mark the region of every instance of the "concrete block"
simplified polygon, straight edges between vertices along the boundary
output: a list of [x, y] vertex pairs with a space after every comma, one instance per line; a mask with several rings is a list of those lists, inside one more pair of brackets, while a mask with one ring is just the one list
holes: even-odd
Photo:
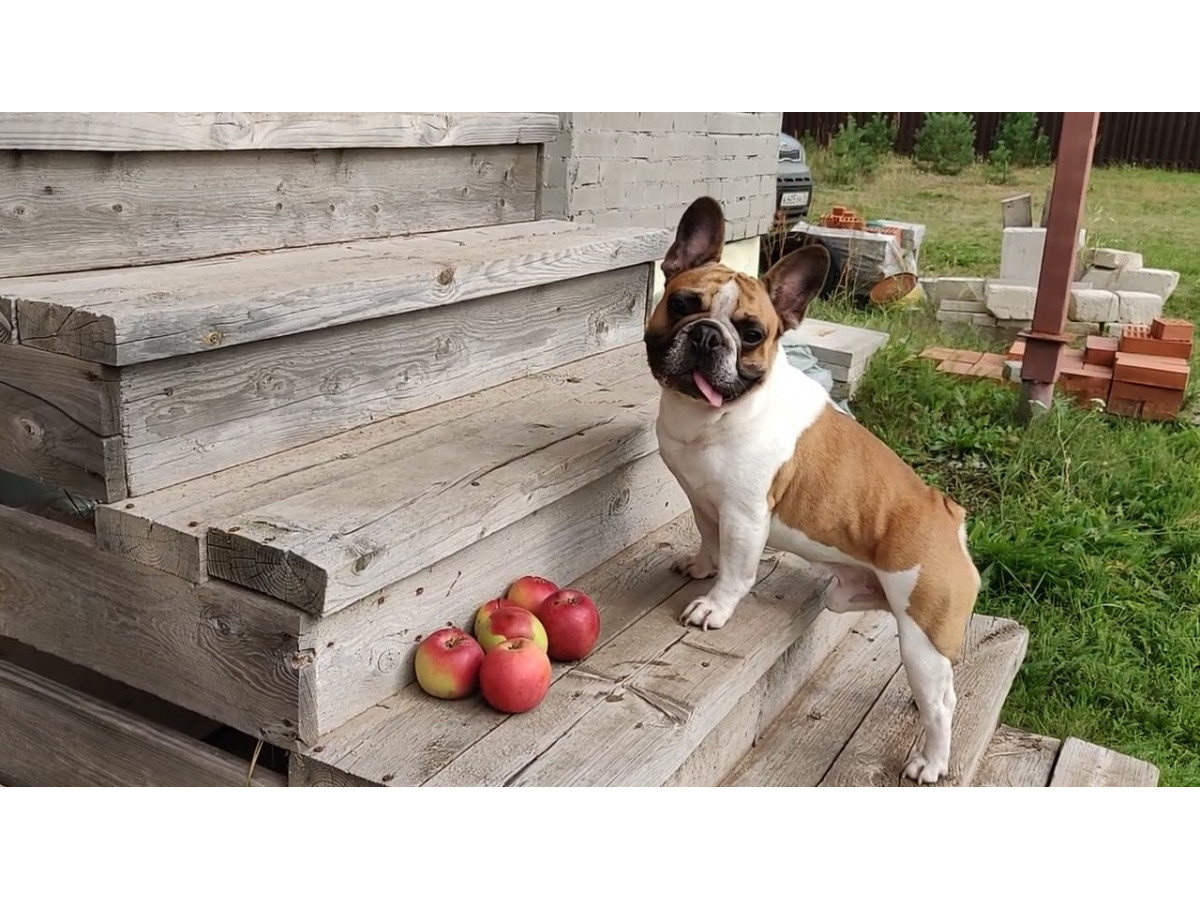
[[988, 309], [985, 303], [981, 300], [942, 300], [938, 306], [938, 312], [988, 313]]
[[639, 131], [662, 132], [672, 131], [675, 114], [671, 112], [638, 112], [637, 117], [637, 126]]
[[1080, 277], [1080, 282], [1090, 284], [1092, 288], [1104, 290], [1116, 290], [1116, 270], [1102, 269], [1095, 267], [1088, 267]]
[[[1009, 227], [1003, 229], [1001, 253], [1000, 280], [1027, 285], [1036, 285], [1040, 273], [1046, 230], [1042, 228]], [[1078, 248], [1082, 250], [1087, 231], [1081, 229], [1077, 241]]]
[[1120, 339], [1122, 335], [1123, 329], [1122, 323], [1116, 322], [1110, 322], [1105, 325], [1103, 333], [1108, 337]]
[[995, 325], [996, 319], [989, 313], [960, 312], [939, 310], [936, 314], [936, 320], [944, 324], [952, 324], [967, 325], [977, 327], [990, 327]]
[[1036, 302], [1037, 287], [1003, 281], [994, 281], [988, 280], [985, 285], [985, 303], [988, 309], [997, 319], [1010, 320], [1031, 320]]
[[1119, 299], [1119, 320], [1124, 323], [1150, 325], [1155, 317], [1160, 316], [1165, 302], [1162, 296], [1148, 292], [1118, 290], [1117, 295]]
[[939, 304], [946, 301], [983, 301], [986, 280], [982, 278], [954, 277], [937, 278], [933, 285], [931, 296]]
[[1070, 319], [1079, 322], [1103, 323], [1119, 320], [1119, 301], [1116, 293], [1106, 290], [1071, 288], [1068, 312]]
[[1134, 268], [1139, 269], [1144, 266], [1143, 257], [1140, 253], [1109, 248], [1095, 248], [1088, 255], [1088, 265], [1096, 268], [1107, 269]]
[[736, 135], [751, 135], [759, 133], [760, 124], [758, 114], [749, 112], [714, 112], [709, 114], [708, 123], [708, 130], [714, 133], [722, 133]]
[[1087, 321], [1068, 321], [1064, 326], [1064, 333], [1074, 335], [1079, 335], [1090, 336], [1099, 334], [1100, 328], [1100, 323]]
[[1006, 360], [1004, 364], [1003, 371], [1005, 379], [1012, 382], [1021, 382], [1022, 360]]
[[707, 128], [709, 112], [675, 112], [672, 116], [672, 130], [686, 132], [706, 132]]
[[1138, 268], [1118, 270], [1115, 275], [1115, 286], [1113, 290], [1156, 294], [1165, 300], [1169, 298], [1177, 286], [1180, 278], [1179, 273], [1169, 270]]

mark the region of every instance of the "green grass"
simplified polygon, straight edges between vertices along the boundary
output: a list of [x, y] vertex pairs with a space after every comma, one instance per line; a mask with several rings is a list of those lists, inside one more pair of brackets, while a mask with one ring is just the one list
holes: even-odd
[[[818, 303], [810, 314], [883, 328], [894, 336], [873, 363], [852, 405], [857, 416], [924, 475], [969, 508], [971, 547], [984, 578], [978, 612], [1017, 618], [1032, 634], [1028, 654], [1002, 716], [1007, 723], [1043, 734], [1080, 737], [1150, 761], [1161, 769], [1163, 785], [1200, 785], [1200, 430], [1190, 425], [1134, 422], [1060, 403], [1026, 429], [1013, 423], [1014, 387], [941, 374], [917, 355], [925, 345], [977, 346], [986, 342], [968, 332], [940, 333], [927, 308], [906, 312], [859, 311], [837, 301]], [[979, 167], [956, 178], [919, 174], [905, 161], [892, 160], [873, 181], [854, 190], [818, 188], [813, 217], [837, 201], [867, 215], [921, 221], [929, 227], [921, 259], [923, 273], [996, 274], [999, 261], [1001, 197], [1031, 189], [1038, 207], [1052, 176], [1048, 170], [1018, 170], [1016, 183], [997, 187], [984, 183]], [[1148, 266], [1177, 269], [1183, 276], [1168, 313], [1200, 318], [1200, 175], [1125, 169], [1094, 171], [1087, 213], [1089, 242], [1140, 250]]]

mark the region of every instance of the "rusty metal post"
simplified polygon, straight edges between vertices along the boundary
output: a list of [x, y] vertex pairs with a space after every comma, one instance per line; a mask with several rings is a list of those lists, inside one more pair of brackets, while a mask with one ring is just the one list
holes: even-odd
[[1064, 116], [1059, 142], [1050, 201], [1049, 216], [1031, 329], [1020, 332], [1026, 343], [1022, 365], [1022, 382], [1016, 418], [1027, 422], [1032, 415], [1034, 401], [1049, 408], [1059, 372], [1062, 348], [1070, 339], [1063, 333], [1067, 318], [1070, 288], [1075, 276], [1078, 234], [1082, 221], [1099, 119], [1099, 112], [1066, 112]]

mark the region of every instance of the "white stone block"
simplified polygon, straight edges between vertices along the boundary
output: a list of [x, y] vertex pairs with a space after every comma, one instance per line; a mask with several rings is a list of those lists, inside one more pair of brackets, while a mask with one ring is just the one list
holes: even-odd
[[1149, 292], [1125, 291], [1118, 291], [1119, 303], [1119, 318], [1122, 323], [1150, 325], [1154, 318], [1160, 316], [1165, 302], [1163, 297]]
[[1004, 374], [1006, 379], [1013, 382], [1021, 382], [1022, 360], [1006, 360], [1003, 367]]
[[1027, 320], [1032, 319], [1037, 295], [1036, 286], [989, 280], [985, 286], [985, 302], [989, 311], [998, 319], [1008, 320], [1012, 319]]
[[1116, 293], [1106, 290], [1071, 288], [1068, 313], [1071, 320], [1078, 322], [1087, 322], [1100, 323], [1116, 321], [1119, 317], [1119, 300]]
[[1123, 331], [1123, 327], [1122, 323], [1116, 322], [1110, 322], [1105, 325], [1104, 330], [1105, 336], [1112, 338], [1121, 338]]
[[1103, 269], [1093, 267], [1089, 267], [1084, 271], [1080, 277], [1080, 282], [1089, 283], [1093, 289], [1112, 290], [1116, 289], [1116, 283], [1117, 270]]
[[1164, 300], [1168, 299], [1177, 286], [1180, 276], [1178, 272], [1167, 270], [1138, 268], [1118, 270], [1115, 274], [1115, 286], [1113, 290], [1155, 294]]
[[[1046, 232], [1044, 228], [1007, 227], [1003, 229], [1001, 253], [1000, 280], [1027, 285], [1036, 285], [1040, 274]], [[1086, 230], [1080, 230], [1077, 242], [1077, 249], [1082, 250], [1086, 236]]]
[[1085, 322], [1073, 321], [1067, 321], [1064, 326], [1064, 332], [1068, 334], [1077, 335], [1085, 335], [1089, 336], [1098, 334], [1100, 330], [1100, 323], [1084, 321]]
[[1096, 248], [1090, 254], [1089, 265], [1100, 269], [1142, 268], [1144, 263], [1142, 254], [1136, 252], [1107, 248]]
[[988, 313], [987, 305], [981, 300], [942, 300], [938, 307], [939, 312], [982, 313]]
[[984, 298], [985, 279], [981, 278], [957, 277], [941, 277], [936, 280], [933, 287], [933, 299], [939, 303], [947, 301], [971, 301], [982, 302]]

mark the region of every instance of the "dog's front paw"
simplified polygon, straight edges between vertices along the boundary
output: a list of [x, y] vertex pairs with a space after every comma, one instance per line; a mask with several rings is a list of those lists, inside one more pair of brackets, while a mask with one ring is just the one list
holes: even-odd
[[681, 623], [698, 627], [704, 630], [720, 629], [729, 619], [731, 612], [712, 601], [707, 597], [701, 597], [689, 603], [680, 616]]
[[688, 554], [680, 557], [672, 563], [672, 570], [695, 580], [701, 580], [713, 577], [718, 571], [716, 562], [706, 555], [698, 552], [694, 554]]
[[948, 760], [929, 760], [922, 752], [916, 752], [909, 758], [904, 771], [905, 776], [919, 784], [933, 784], [948, 774]]

